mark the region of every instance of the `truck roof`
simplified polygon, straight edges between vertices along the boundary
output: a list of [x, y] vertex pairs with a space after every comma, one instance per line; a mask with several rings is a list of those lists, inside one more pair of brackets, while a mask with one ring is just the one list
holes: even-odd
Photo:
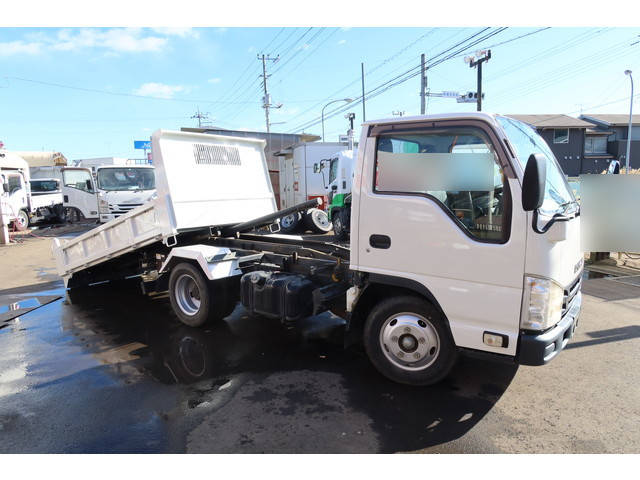
[[29, 166], [27, 162], [20, 156], [12, 152], [2, 149], [0, 152], [0, 168], [15, 169], [22, 169], [28, 172]]
[[[131, 165], [101, 165], [93, 166], [97, 169], [110, 169], [135, 168], [148, 168], [153, 169], [154, 167], [153, 165], [133, 164]], [[77, 167], [80, 168], [90, 168], [88, 167]]]
[[434, 121], [439, 120], [464, 119], [473, 119], [487, 121], [491, 123], [495, 123], [495, 114], [492, 114], [484, 112], [464, 112], [460, 113], [442, 113], [430, 115], [424, 115], [408, 116], [371, 120], [364, 122], [363, 126], [405, 123], [411, 123], [419, 121], [430, 120]]

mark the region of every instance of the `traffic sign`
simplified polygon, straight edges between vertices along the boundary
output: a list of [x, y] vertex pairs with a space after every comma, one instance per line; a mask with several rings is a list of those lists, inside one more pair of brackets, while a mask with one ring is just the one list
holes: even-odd
[[134, 141], [134, 149], [138, 149], [149, 150], [151, 149], [151, 141], [147, 140], [148, 141]]

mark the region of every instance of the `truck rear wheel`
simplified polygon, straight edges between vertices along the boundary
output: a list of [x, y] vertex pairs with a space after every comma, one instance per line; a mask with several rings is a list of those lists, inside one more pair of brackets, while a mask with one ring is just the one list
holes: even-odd
[[385, 299], [374, 307], [367, 318], [364, 331], [364, 343], [369, 358], [380, 373], [392, 380], [400, 383], [412, 385], [430, 385], [443, 379], [454, 365], [457, 355], [454, 341], [442, 316], [430, 303], [418, 297], [410, 296], [402, 296]]
[[192, 327], [199, 327], [210, 321], [220, 320], [230, 313], [230, 303], [224, 294], [224, 288], [209, 281], [198, 268], [189, 263], [180, 263], [172, 269], [169, 279], [169, 294], [172, 307], [181, 322]]

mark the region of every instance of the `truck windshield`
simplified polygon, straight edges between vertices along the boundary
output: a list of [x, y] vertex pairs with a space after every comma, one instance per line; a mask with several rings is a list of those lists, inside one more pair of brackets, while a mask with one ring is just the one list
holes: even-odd
[[30, 183], [31, 193], [42, 193], [55, 192], [59, 190], [59, 182], [56, 180], [31, 180]]
[[124, 167], [122, 168], [103, 168], [98, 170], [97, 177], [98, 187], [103, 190], [112, 191], [151, 190], [155, 188], [155, 179], [153, 169], [147, 168], [130, 168]]
[[530, 155], [536, 153], [542, 154], [546, 160], [546, 176], [544, 200], [539, 212], [550, 217], [558, 213], [572, 213], [577, 208], [575, 199], [563, 173], [547, 143], [530, 127], [525, 123], [506, 117], [498, 116], [497, 120], [505, 131], [512, 146], [515, 150], [515, 154], [523, 170]]

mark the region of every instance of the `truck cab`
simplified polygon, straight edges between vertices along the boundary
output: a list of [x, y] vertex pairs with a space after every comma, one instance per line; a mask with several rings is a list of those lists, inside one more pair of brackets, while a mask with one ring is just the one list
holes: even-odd
[[30, 201], [29, 178], [29, 168], [27, 162], [16, 154], [4, 150], [0, 150], [0, 181], [2, 188], [0, 195], [2, 203], [2, 211], [8, 214], [7, 222], [14, 224], [16, 228], [22, 230], [28, 227], [30, 219], [29, 213], [31, 208]]
[[118, 217], [152, 199], [156, 194], [154, 167], [137, 165], [128, 166], [116, 165], [96, 167], [95, 172], [97, 191], [97, 196], [100, 224]]
[[343, 239], [347, 238], [350, 226], [351, 206], [351, 192], [353, 180], [355, 158], [357, 158], [357, 149], [352, 150], [341, 150], [331, 157], [321, 162], [316, 168], [319, 172], [326, 168], [328, 171], [328, 183], [325, 187], [328, 203], [327, 208], [327, 212], [329, 219], [333, 224], [334, 233], [339, 239]]
[[366, 343], [369, 355], [383, 373], [398, 380], [418, 377], [448, 357], [451, 343], [459, 350], [471, 350], [515, 359], [519, 364], [536, 365], [547, 363], [563, 349], [575, 328], [581, 301], [580, 291], [583, 257], [579, 242], [580, 221], [578, 205], [557, 162], [544, 140], [526, 124], [504, 116], [475, 113], [384, 120], [364, 123], [352, 193], [350, 268], [359, 278], [349, 295], [347, 309], [357, 318], [365, 317], [366, 328], [375, 332]]

